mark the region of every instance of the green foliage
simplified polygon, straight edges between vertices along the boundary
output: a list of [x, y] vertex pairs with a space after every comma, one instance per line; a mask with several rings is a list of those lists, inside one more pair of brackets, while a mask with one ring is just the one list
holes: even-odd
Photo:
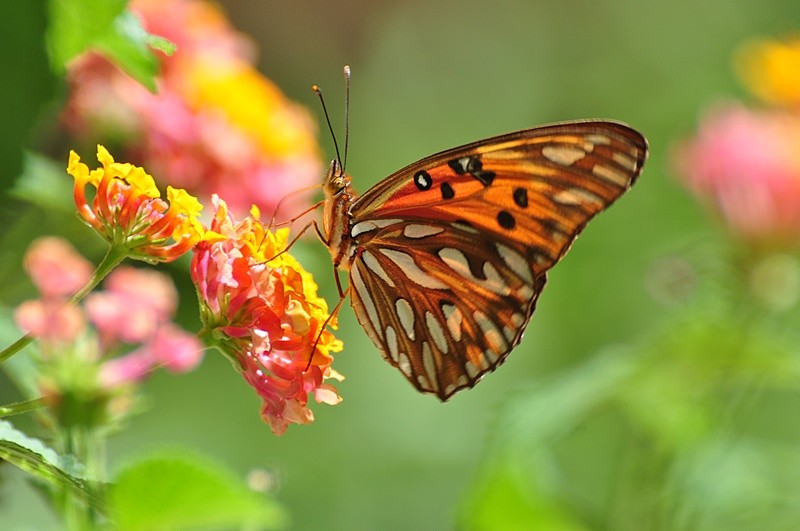
[[99, 512], [104, 512], [104, 503], [102, 497], [98, 493], [101, 486], [91, 481], [86, 477], [82, 466], [71, 456], [62, 456], [39, 440], [27, 436], [13, 427], [9, 422], [0, 419], [0, 458], [26, 471], [36, 478], [57, 488], [68, 490], [78, 499], [90, 505]]
[[75, 206], [63, 198], [71, 196], [73, 183], [71, 178], [65, 174], [66, 161], [57, 161], [37, 153], [27, 153], [24, 160], [23, 171], [17, 184], [11, 192], [12, 196], [33, 205], [56, 212], [72, 213]]
[[784, 417], [762, 418], [767, 397], [781, 396], [793, 402], [800, 399], [800, 342], [795, 334], [780, 336], [772, 321], [740, 320], [737, 314], [702, 308], [685, 308], [681, 316], [631, 347], [598, 354], [579, 366], [508, 401], [499, 416], [483, 469], [462, 509], [465, 529], [501, 529], [508, 520], [527, 513], [527, 521], [541, 523], [544, 529], [749, 529], [784, 529], [788, 522], [800, 519], [800, 476], [794, 473], [798, 459], [790, 442], [771, 434], [784, 426]]
[[[0, 2], [0, 63], [3, 81], [0, 85], [0, 120], [4, 125], [0, 130], [0, 161], [2, 165], [0, 172], [0, 196], [6, 192], [22, 168], [24, 150], [32, 139], [34, 126], [46, 103], [54, 96], [57, 78], [50, 72], [44, 42], [47, 20], [47, 14], [44, 2], [38, 1]], [[0, 212], [0, 222], [4, 217]]]
[[182, 452], [170, 452], [148, 457], [129, 466], [120, 472], [109, 494], [110, 515], [116, 529], [125, 530], [154, 530], [240, 527], [249, 529], [280, 528], [286, 526], [286, 516], [282, 510], [273, 500], [245, 488], [237, 477], [208, 460]]
[[69, 61], [88, 49], [94, 49], [106, 55], [130, 75], [152, 91], [156, 90], [154, 77], [158, 70], [158, 64], [150, 48], [150, 43], [154, 44], [162, 51], [172, 51], [171, 47], [162, 39], [152, 37], [142, 28], [139, 20], [126, 9], [128, 0], [109, 0], [101, 2], [90, 0], [50, 0], [51, 24], [48, 33], [48, 48], [54, 69], [63, 73]]

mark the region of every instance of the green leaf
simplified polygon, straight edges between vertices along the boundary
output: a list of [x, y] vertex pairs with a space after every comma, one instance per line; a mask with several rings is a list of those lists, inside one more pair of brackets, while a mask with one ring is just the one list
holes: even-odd
[[205, 459], [184, 453], [172, 452], [148, 458], [129, 467], [120, 473], [109, 494], [111, 511], [110, 516], [118, 530], [132, 530], [181, 529], [203, 527], [228, 527], [273, 528], [283, 527], [286, 523], [286, 517], [283, 511], [274, 501], [252, 491], [242, 484], [232, 473]]
[[54, 68], [59, 71], [64, 71], [68, 62], [88, 49], [95, 49], [111, 59], [127, 73], [152, 91], [156, 90], [155, 77], [158, 72], [158, 62], [153, 53], [151, 46], [165, 53], [172, 53], [174, 49], [166, 39], [148, 34], [134, 14], [126, 10], [127, 0], [105, 0], [101, 3], [94, 0], [50, 0], [51, 20], [48, 39], [50, 53]]
[[19, 431], [9, 422], [0, 420], [0, 458], [12, 464], [38, 478], [60, 489], [70, 490], [75, 497], [92, 507], [100, 513], [105, 513], [105, 506], [98, 492], [98, 485], [92, 482], [84, 475], [82, 466], [72, 456], [61, 456], [38, 439], [32, 438]]
[[[24, 149], [28, 146], [37, 131], [36, 124], [56, 91], [57, 79], [51, 72], [44, 44], [45, 31], [48, 23], [46, 6], [40, 1], [0, 1], [0, 62], [3, 66], [3, 80], [0, 84], [0, 115], [5, 126], [0, 132], [0, 160], [2, 164], [0, 175], [0, 193], [4, 193], [15, 180], [22, 168]], [[6, 201], [0, 198], [4, 207], [0, 213], [0, 226], [4, 227], [13, 222], [13, 214]]]
[[101, 2], [90, 0], [50, 0], [50, 26], [48, 32], [48, 45], [51, 58], [54, 68], [58, 71], [64, 71], [68, 62], [91, 47], [97, 42], [102, 40], [106, 34], [114, 31], [114, 20], [123, 13], [127, 4], [127, 0], [105, 0]]
[[11, 196], [21, 199], [44, 208], [64, 212], [75, 212], [75, 207], [72, 199], [73, 179], [66, 172], [66, 160], [57, 162], [43, 155], [29, 152], [25, 156], [23, 172], [14, 187], [10, 192]]

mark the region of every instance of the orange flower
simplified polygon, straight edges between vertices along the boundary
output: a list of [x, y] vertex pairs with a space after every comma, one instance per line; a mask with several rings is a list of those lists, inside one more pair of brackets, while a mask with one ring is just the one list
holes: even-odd
[[246, 218], [236, 223], [229, 214], [226, 203], [215, 196], [213, 200], [216, 212], [209, 231], [217, 237], [205, 239], [196, 246], [191, 266], [191, 275], [199, 296], [203, 322], [217, 346], [238, 365], [245, 379], [263, 399], [262, 418], [269, 423], [274, 433], [282, 434], [291, 423], [303, 424], [313, 422], [313, 413], [307, 408], [308, 394], [312, 394], [317, 402], [336, 404], [341, 400], [335, 388], [324, 380], [342, 378], [330, 366], [333, 360], [331, 352], [341, 351], [342, 343], [323, 327], [328, 317], [327, 304], [317, 294], [317, 287], [313, 279], [294, 258], [285, 253], [272, 260], [287, 244], [288, 229], [272, 233], [259, 220], [256, 208]]
[[[167, 188], [167, 201], [162, 200], [152, 177], [141, 168], [127, 163], [117, 163], [103, 146], [98, 145], [97, 156], [103, 167], [90, 171], [75, 152], [71, 150], [67, 172], [75, 178], [74, 199], [79, 213], [87, 224], [93, 228], [112, 245], [125, 248], [131, 258], [154, 262], [160, 261], [167, 262], [174, 260], [187, 251], [204, 236], [204, 230], [197, 219], [203, 207], [198, 200], [181, 189]], [[96, 189], [92, 203], [87, 201], [86, 188], [90, 185]]]

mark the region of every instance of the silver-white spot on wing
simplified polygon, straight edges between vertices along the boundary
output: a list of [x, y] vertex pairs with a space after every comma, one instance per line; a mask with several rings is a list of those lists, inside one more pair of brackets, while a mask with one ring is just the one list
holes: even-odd
[[623, 153], [619, 152], [614, 152], [611, 158], [626, 169], [632, 172], [636, 171], [637, 162], [635, 159]]
[[392, 249], [380, 249], [380, 252], [390, 260], [395, 263], [408, 278], [408, 279], [421, 287], [432, 289], [446, 289], [449, 287], [439, 280], [427, 274], [416, 264], [411, 256], [403, 252]]
[[610, 167], [598, 164], [595, 164], [592, 169], [592, 173], [596, 176], [604, 179], [623, 188], [627, 188], [630, 183], [628, 176]]
[[470, 225], [465, 222], [456, 221], [450, 224], [455, 230], [461, 231], [472, 234], [476, 234], [477, 236], [481, 232]]
[[492, 264], [488, 261], [484, 263], [483, 272], [487, 280], [480, 282], [488, 287], [490, 291], [502, 295], [506, 295], [510, 293], [510, 289], [503, 278]]
[[414, 322], [414, 315], [413, 310], [409, 302], [402, 298], [398, 298], [395, 303], [395, 307], [398, 318], [409, 339], [413, 341], [415, 339]]
[[496, 247], [500, 256], [509, 268], [521, 279], [527, 284], [533, 284], [533, 275], [530, 266], [525, 258], [518, 252], [509, 247], [497, 242]]
[[410, 361], [408, 357], [405, 353], [399, 353], [398, 358], [398, 367], [404, 375], [411, 378], [412, 370]]
[[447, 354], [448, 352], [448, 344], [443, 329], [433, 313], [426, 311], [425, 315], [426, 325], [429, 334], [437, 347], [442, 353]]
[[563, 166], [569, 166], [580, 160], [586, 156], [586, 152], [579, 148], [572, 146], [550, 146], [546, 146], [541, 150], [544, 157], [553, 162]]
[[385, 338], [386, 344], [388, 348], [391, 359], [396, 363], [398, 362], [398, 358], [399, 346], [396, 333], [392, 326], [387, 326], [385, 330]]
[[588, 134], [585, 138], [589, 141], [595, 144], [605, 145], [609, 145], [611, 143], [611, 139], [607, 136], [600, 134]]
[[442, 310], [446, 319], [448, 329], [455, 343], [461, 342], [462, 332], [463, 315], [461, 311], [457, 306], [449, 304], [442, 304]]
[[409, 224], [404, 227], [403, 231], [403, 235], [408, 238], [415, 239], [423, 238], [439, 234], [443, 232], [445, 228], [436, 226], [420, 224]]
[[494, 321], [481, 311], [477, 310], [473, 312], [473, 316], [482, 332], [484, 337], [490, 348], [488, 349], [495, 354], [494, 359], [489, 358], [493, 364], [496, 360], [498, 355], [508, 351], [508, 343]]
[[378, 312], [371, 294], [367, 291], [366, 286], [361, 275], [360, 268], [357, 266], [351, 269], [350, 283], [356, 291], [366, 311], [368, 318], [372, 325], [372, 328], [379, 334], [382, 330]]
[[504, 326], [503, 331], [503, 333], [505, 337], [509, 343], [513, 342], [514, 338], [516, 337], [517, 331], [517, 330], [508, 326]]
[[512, 324], [515, 328], [517, 328], [521, 327], [524, 323], [526, 319], [523, 315], [518, 313], [513, 313], [510, 319], [510, 320]]
[[586, 190], [578, 188], [570, 188], [559, 192], [553, 196], [553, 200], [563, 205], [575, 206], [588, 203], [599, 204], [603, 203], [602, 199], [598, 196]]
[[496, 294], [503, 295], [509, 295], [510, 289], [493, 266], [487, 262], [484, 265], [483, 270], [488, 279], [480, 279], [473, 276], [470, 270], [467, 257], [460, 250], [453, 248], [443, 248], [437, 253], [443, 262], [455, 273], [471, 283], [479, 285]]
[[423, 366], [430, 384], [430, 388], [434, 391], [437, 391], [439, 387], [435, 362], [431, 348], [427, 341], [422, 343], [422, 354]]
[[378, 219], [374, 220], [368, 220], [362, 221], [354, 225], [351, 229], [350, 236], [354, 238], [361, 234], [382, 228], [391, 225], [402, 222], [402, 219]]
[[479, 370], [471, 361], [467, 361], [465, 364], [465, 368], [469, 378], [473, 379], [479, 374]]
[[372, 253], [365, 251], [361, 253], [361, 257], [367, 267], [391, 287], [395, 287], [395, 283], [388, 275], [379, 262]]

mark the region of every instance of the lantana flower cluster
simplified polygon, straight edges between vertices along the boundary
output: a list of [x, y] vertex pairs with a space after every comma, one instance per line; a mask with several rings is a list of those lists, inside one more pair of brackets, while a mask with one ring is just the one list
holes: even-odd
[[317, 295], [317, 287], [312, 277], [285, 250], [287, 245], [288, 229], [271, 232], [259, 219], [259, 212], [255, 207], [248, 216], [238, 221], [232, 217], [225, 202], [215, 196], [212, 200], [216, 212], [208, 230], [220, 236], [200, 242], [195, 248], [191, 266], [191, 275], [200, 301], [202, 318], [206, 331], [218, 348], [230, 358], [263, 401], [261, 415], [276, 434], [282, 434], [291, 423], [304, 424], [313, 422], [313, 414], [307, 405], [309, 394], [319, 403], [336, 404], [342, 400], [329, 380], [341, 380], [341, 376], [331, 368], [332, 352], [340, 351], [343, 345], [325, 327], [326, 323], [335, 326], [335, 321], [328, 322], [329, 315], [325, 301]]
[[[212, 195], [213, 217], [207, 227], [198, 219], [203, 205], [187, 192], [169, 188], [167, 200], [162, 200], [151, 176], [141, 167], [116, 162], [104, 146], [98, 146], [99, 169], [90, 170], [73, 151], [70, 155], [68, 171], [75, 179], [75, 202], [82, 219], [109, 243], [109, 251], [96, 271], [64, 241], [51, 238], [34, 243], [25, 261], [26, 268], [43, 297], [23, 303], [17, 310], [16, 321], [21, 329], [40, 341], [43, 378], [39, 385], [57, 411], [57, 417], [74, 418], [58, 411], [63, 396], [83, 396], [81, 403], [105, 403], [120, 389], [127, 389], [161, 365], [177, 373], [193, 369], [203, 356], [200, 340], [171, 323], [179, 298], [168, 277], [156, 271], [117, 266], [126, 257], [152, 262], [170, 261], [193, 249], [190, 272], [200, 304], [202, 328], [200, 335], [229, 358], [263, 401], [261, 415], [276, 434], [283, 434], [290, 424], [308, 424], [315, 418], [308, 406], [309, 396], [319, 403], [336, 404], [342, 401], [331, 381], [343, 378], [331, 368], [332, 353], [342, 350], [342, 343], [326, 328], [337, 326], [311, 275], [287, 252], [288, 228], [273, 232], [261, 222], [259, 209], [253, 205], [250, 214], [237, 222], [224, 200]], [[91, 291], [106, 274], [104, 292]], [[94, 190], [93, 200], [87, 199], [86, 190]]]
[[733, 234], [754, 246], [776, 248], [796, 247], [800, 241], [800, 105], [800, 38], [783, 42], [769, 41], [749, 43], [737, 56], [738, 71], [744, 82], [768, 106], [748, 106], [737, 102], [719, 103], [703, 117], [697, 135], [678, 147], [676, 159], [677, 172], [688, 188], [720, 217]]
[[[314, 124], [304, 108], [290, 101], [273, 83], [254, 68], [255, 48], [248, 39], [234, 30], [216, 5], [204, 0], [133, 0], [128, 8], [140, 17], [147, 32], [165, 37], [177, 45], [177, 54], [162, 57], [157, 94], [152, 94], [98, 53], [86, 53], [70, 65], [69, 78], [71, 90], [63, 121], [71, 134], [94, 143], [103, 139], [126, 147], [126, 157], [141, 164], [168, 183], [184, 188], [204, 201], [214, 192], [225, 198], [233, 211], [240, 214], [247, 212], [252, 203], [271, 213], [280, 199], [290, 192], [314, 184], [322, 171]], [[308, 201], [296, 195], [284, 202], [287, 212], [300, 212]]]
[[[124, 248], [127, 252], [127, 256], [148, 261], [172, 261], [192, 248], [203, 236], [204, 230], [198, 219], [203, 206], [183, 189], [167, 188], [167, 201], [162, 200], [153, 178], [143, 168], [127, 163], [116, 163], [104, 146], [98, 146], [97, 157], [103, 166], [90, 171], [75, 152], [71, 151], [67, 170], [74, 178], [74, 199], [80, 216], [113, 246]], [[94, 197], [90, 204], [86, 194], [87, 187], [93, 189]]]

